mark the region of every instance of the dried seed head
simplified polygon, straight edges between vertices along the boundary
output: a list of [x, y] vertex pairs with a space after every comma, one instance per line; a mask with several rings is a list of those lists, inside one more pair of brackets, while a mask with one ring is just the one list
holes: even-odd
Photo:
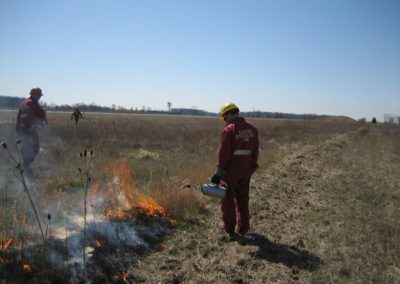
[[79, 155], [82, 159], [83, 156], [82, 151], [81, 153], [80, 151]]
[[88, 181], [90, 182], [91, 181], [91, 177], [88, 177]]
[[90, 152], [90, 156], [93, 156], [94, 155], [94, 151], [92, 149]]
[[82, 169], [80, 168], [77, 169], [79, 170], [77, 171], [82, 172]]
[[51, 214], [48, 214], [47, 216], [48, 220], [51, 220]]
[[84, 150], [84, 155], [86, 158], [87, 154], [87, 150]]
[[20, 144], [21, 143], [21, 139], [18, 139], [16, 142], [16, 144]]
[[6, 142], [1, 142], [1, 146], [5, 149], [7, 149], [7, 145]]

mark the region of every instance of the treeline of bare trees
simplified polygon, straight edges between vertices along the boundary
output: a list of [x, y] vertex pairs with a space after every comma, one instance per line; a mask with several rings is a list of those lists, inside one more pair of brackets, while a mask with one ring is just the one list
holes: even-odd
[[253, 111], [251, 112], [241, 112], [241, 115], [246, 117], [263, 118], [285, 119], [305, 119], [310, 120], [320, 118], [328, 117], [328, 115], [305, 114], [297, 114], [289, 113], [273, 112]]
[[385, 123], [398, 124], [400, 125], [400, 116], [398, 116], [394, 114], [384, 114], [384, 121]]
[[[77, 108], [82, 111], [103, 112], [135, 113], [161, 114], [182, 115], [211, 116], [216, 116], [219, 114], [197, 109], [196, 107], [188, 108], [172, 108], [172, 102], [167, 102], [168, 111], [158, 110], [154, 110], [149, 107], [143, 106], [139, 109], [137, 108], [133, 109], [133, 108], [128, 109], [121, 106], [112, 105], [111, 107], [97, 105], [93, 103], [92, 104], [78, 103], [70, 105], [66, 104], [58, 105], [51, 103], [42, 102], [41, 105], [48, 110], [53, 111], [72, 111]], [[290, 119], [314, 119], [324, 117], [324, 115], [306, 114], [295, 114], [276, 112], [270, 112], [254, 111], [252, 112], [241, 112], [241, 115], [246, 117], [263, 118]], [[0, 96], [0, 108], [4, 108], [17, 109], [23, 99], [23, 98]]]
[[11, 109], [18, 108], [21, 103], [23, 99], [24, 98], [6, 96], [0, 96], [0, 108], [9, 108]]
[[[78, 103], [70, 105], [66, 104], [61, 105], [57, 105], [53, 103], [48, 104], [43, 101], [42, 105], [49, 110], [58, 111], [72, 111], [77, 108], [82, 111], [105, 112], [137, 113], [162, 114], [185, 115], [216, 116], [219, 114], [213, 113], [198, 109], [196, 107], [188, 108], [172, 108], [172, 102], [167, 102], [168, 111], [158, 110], [153, 110], [149, 107], [144, 106], [139, 109], [127, 108], [120, 106], [113, 105], [110, 107], [97, 105], [93, 103], [92, 104]], [[304, 114], [298, 114], [275, 112], [251, 111], [253, 112], [241, 112], [241, 115], [246, 117], [263, 118], [288, 119], [313, 119], [325, 117], [328, 115]], [[23, 99], [19, 97], [0, 96], [0, 108], [7, 109], [17, 109]], [[384, 114], [384, 123], [400, 124], [400, 116], [393, 114]], [[357, 120], [362, 123], [368, 122], [365, 118]], [[372, 123], [377, 123], [376, 117], [371, 120]]]
[[[393, 114], [385, 114], [383, 115], [384, 119], [383, 123], [392, 124], [396, 124], [400, 125], [400, 116]], [[361, 123], [366, 123], [367, 121], [367, 119], [366, 118], [362, 118], [357, 121]], [[374, 116], [370, 122], [373, 123], [378, 123], [377, 119]]]

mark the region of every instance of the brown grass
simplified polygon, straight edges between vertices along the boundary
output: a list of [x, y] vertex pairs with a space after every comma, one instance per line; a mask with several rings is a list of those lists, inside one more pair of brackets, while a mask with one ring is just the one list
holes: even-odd
[[[170, 211], [182, 218], [192, 215], [191, 210], [197, 211], [202, 202], [198, 194], [180, 190], [183, 183], [202, 184], [211, 176], [215, 169], [220, 133], [224, 123], [215, 117], [202, 117], [143, 115], [107, 114], [86, 113], [76, 129], [69, 113], [58, 113], [50, 112], [48, 115], [49, 125], [40, 131], [41, 146], [44, 150], [35, 162], [37, 175], [44, 181], [52, 180], [52, 183], [45, 182], [48, 190], [60, 190], [60, 188], [52, 188], [52, 185], [62, 185], [61, 190], [71, 189], [79, 184], [76, 172], [78, 167], [76, 155], [84, 149], [93, 149], [96, 154], [93, 178], [100, 182], [106, 182], [102, 170], [110, 163], [122, 157], [128, 158], [137, 187], [158, 201]], [[335, 134], [354, 129], [357, 125], [353, 123], [340, 123], [321, 121], [305, 121], [250, 119], [259, 129], [261, 146], [260, 165], [265, 168], [279, 160], [290, 148], [300, 144], [308, 144], [317, 143]], [[14, 138], [15, 112], [1, 112], [1, 139], [13, 144]]]
[[[167, 252], [149, 260], [148, 266], [155, 259], [154, 270], [165, 266], [165, 254], [177, 262], [173, 269], [179, 269], [182, 275], [176, 279], [196, 279], [201, 272], [205, 279], [222, 279], [233, 270], [240, 279], [261, 279], [323, 283], [395, 283], [399, 281], [400, 213], [400, 181], [398, 177], [400, 161], [400, 136], [398, 128], [384, 125], [360, 125], [351, 121], [332, 119], [305, 121], [250, 119], [259, 129], [261, 146], [260, 159], [261, 168], [255, 177], [253, 192], [260, 198], [252, 200], [253, 224], [259, 234], [257, 238], [269, 246], [249, 242], [245, 247], [229, 246], [218, 240], [214, 224], [216, 217], [206, 210], [217, 210], [216, 200], [205, 198], [193, 189], [183, 189], [182, 184], [204, 184], [215, 169], [219, 136], [224, 124], [218, 118], [198, 117], [107, 114], [87, 113], [76, 130], [69, 113], [49, 113], [49, 126], [40, 132], [41, 144], [44, 150], [35, 162], [38, 185], [35, 190], [48, 192], [48, 198], [56, 199], [79, 193], [78, 162], [77, 154], [84, 149], [93, 149], [95, 153], [94, 181], [103, 189], [111, 177], [103, 170], [121, 158], [126, 158], [132, 172], [136, 188], [150, 196], [166, 209], [182, 225], [177, 228], [179, 234], [175, 239], [181, 243], [170, 243]], [[13, 177], [2, 173], [13, 171], [4, 160], [0, 159], [1, 176], [0, 181], [3, 197], [0, 204], [2, 221], [0, 225], [3, 233], [2, 241], [19, 230], [27, 230], [20, 222], [11, 222], [12, 216], [20, 220], [25, 213], [18, 197], [12, 194]], [[317, 270], [291, 267], [292, 255], [284, 254], [284, 262], [267, 249], [271, 247], [276, 250], [288, 252], [293, 245], [305, 250], [316, 259], [321, 259], [323, 265]], [[15, 112], [0, 112], [0, 139], [12, 144], [14, 140]], [[241, 259], [219, 265], [219, 259], [228, 253]], [[258, 247], [260, 258], [254, 259], [248, 251]], [[244, 270], [241, 260], [252, 265]], [[190, 262], [194, 250], [197, 263]], [[201, 224], [195, 229], [191, 223]], [[239, 277], [245, 270], [247, 277]], [[183, 275], [190, 270], [190, 277]], [[171, 276], [167, 267], [164, 272]], [[150, 271], [143, 268], [144, 275]], [[212, 270], [215, 263], [218, 271]], [[186, 263], [180, 266], [182, 259]]]
[[399, 263], [400, 231], [400, 181], [399, 177], [400, 167], [400, 156], [398, 150], [400, 135], [399, 130], [389, 126], [376, 126], [368, 128], [363, 128], [355, 134], [349, 144], [340, 155], [330, 157], [325, 163], [323, 177], [320, 181], [319, 188], [323, 195], [325, 205], [323, 210], [311, 214], [310, 219], [323, 224], [316, 224], [312, 246], [323, 256], [326, 263], [324, 267], [312, 277], [313, 281], [319, 283], [325, 282], [341, 283], [345, 282], [354, 283], [397, 283], [400, 279]]

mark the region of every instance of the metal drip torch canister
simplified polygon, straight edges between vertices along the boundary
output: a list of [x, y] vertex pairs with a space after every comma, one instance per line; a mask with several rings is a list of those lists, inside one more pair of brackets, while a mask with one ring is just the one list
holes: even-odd
[[217, 186], [219, 185], [211, 184], [204, 184], [201, 188], [201, 192], [205, 195], [207, 195], [223, 199], [226, 197], [227, 189], [228, 188]]

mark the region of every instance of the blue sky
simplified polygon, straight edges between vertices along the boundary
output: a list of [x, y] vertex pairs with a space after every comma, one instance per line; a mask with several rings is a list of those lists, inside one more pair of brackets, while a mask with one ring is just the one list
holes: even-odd
[[244, 111], [258, 110], [280, 112], [344, 115], [356, 118], [381, 118], [384, 113], [400, 114], [400, 0], [265, 0], [261, 1], [213, 0], [145, 0], [141, 1], [129, 0], [0, 0], [0, 95], [26, 97], [30, 89], [39, 85], [44, 91], [43, 100], [48, 103], [67, 104], [82, 102], [138, 108], [167, 109], [167, 101], [171, 102], [173, 107], [192, 107], [217, 112], [224, 102], [233, 101]]

